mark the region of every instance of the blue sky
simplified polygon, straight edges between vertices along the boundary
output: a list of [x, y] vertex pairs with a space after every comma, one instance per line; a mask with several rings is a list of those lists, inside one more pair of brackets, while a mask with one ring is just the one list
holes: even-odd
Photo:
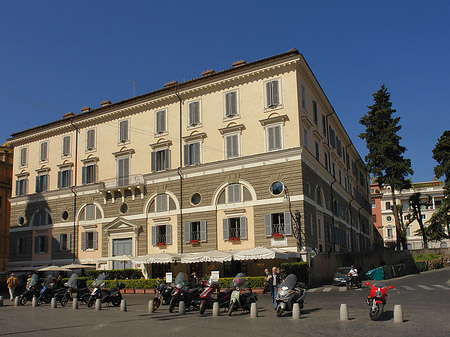
[[373, 102], [371, 95], [384, 83], [391, 93], [391, 100], [400, 118], [402, 143], [408, 150], [405, 156], [411, 158], [414, 172], [413, 181], [433, 180], [435, 163], [431, 152], [443, 131], [449, 129], [450, 65], [450, 1], [385, 1], [212, 1], [50, 1], [3, 1], [0, 10], [0, 111], [2, 118], [0, 125], [0, 141], [4, 141], [13, 133], [61, 118], [62, 114], [71, 111], [78, 113], [83, 106], [99, 107], [102, 100], [120, 101], [134, 95], [131, 80], [135, 81], [137, 95], [152, 91], [173, 80], [181, 81], [197, 77], [206, 69], [222, 70], [230, 67], [233, 61], [244, 59], [249, 62], [297, 48], [305, 57], [362, 157], [367, 153], [365, 144], [357, 135], [365, 130], [358, 122]]

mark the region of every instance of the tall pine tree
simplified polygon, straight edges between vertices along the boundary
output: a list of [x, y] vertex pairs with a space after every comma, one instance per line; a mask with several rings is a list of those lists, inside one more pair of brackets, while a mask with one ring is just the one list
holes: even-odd
[[395, 190], [399, 191], [409, 188], [411, 184], [407, 177], [413, 174], [410, 160], [403, 157], [406, 148], [400, 145], [401, 137], [397, 134], [402, 127], [398, 124], [401, 117], [391, 117], [397, 111], [392, 108], [392, 104], [390, 101], [390, 94], [383, 83], [380, 90], [373, 94], [374, 104], [368, 107], [370, 110], [360, 119], [359, 123], [366, 127], [366, 132], [359, 134], [360, 138], [364, 139], [369, 152], [365, 159], [369, 172], [375, 177], [377, 182], [380, 187], [389, 186], [391, 190], [392, 206], [396, 228], [397, 239], [396, 246], [398, 250], [402, 247], [407, 250], [407, 243], [406, 238], [402, 233], [400, 229], [399, 214], [396, 202]]

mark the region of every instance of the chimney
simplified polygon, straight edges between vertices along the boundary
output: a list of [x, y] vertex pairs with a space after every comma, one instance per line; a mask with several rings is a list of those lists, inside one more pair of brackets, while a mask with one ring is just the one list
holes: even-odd
[[238, 67], [246, 64], [246, 61], [244, 60], [239, 60], [232, 63], [233, 68], [234, 67]]
[[82, 113], [88, 112], [93, 110], [91, 108], [87, 106], [88, 107], [83, 107], [81, 110]]
[[105, 100], [100, 103], [102, 108], [103, 107], [104, 107], [112, 104], [110, 100]]
[[165, 88], [173, 86], [178, 84], [178, 82], [176, 81], [170, 81], [172, 82], [165, 83], [164, 86]]
[[69, 118], [74, 116], [76, 115], [72, 112], [70, 112], [63, 114], [62, 118], [63, 116], [64, 120], [65, 118]]
[[214, 74], [216, 72], [212, 69], [208, 69], [210, 70], [206, 70], [201, 73], [201, 74], [203, 77], [206, 76]]

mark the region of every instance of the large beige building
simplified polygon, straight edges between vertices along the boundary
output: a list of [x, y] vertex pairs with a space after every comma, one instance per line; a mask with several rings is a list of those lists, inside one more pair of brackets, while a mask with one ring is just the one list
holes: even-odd
[[[413, 213], [411, 209], [409, 199], [415, 193], [420, 193], [421, 201], [425, 204], [421, 209], [421, 215], [424, 226], [427, 226], [433, 214], [440, 206], [444, 198], [443, 182], [439, 181], [422, 182], [414, 183], [410, 189], [395, 192], [397, 205], [402, 205], [401, 211], [404, 224], [408, 224]], [[375, 217], [374, 221], [377, 225], [377, 228], [384, 241], [384, 246], [389, 247], [394, 247], [396, 243], [397, 238], [394, 219], [394, 215], [392, 209], [392, 198], [390, 188], [381, 189], [374, 184], [372, 187], [372, 212]], [[422, 236], [416, 234], [420, 227], [418, 221], [414, 220], [407, 228], [406, 232], [408, 249], [420, 249], [424, 248]], [[434, 241], [428, 242], [428, 248], [446, 248], [450, 246], [450, 242], [448, 239], [441, 242]]]
[[[164, 252], [182, 254], [214, 250], [235, 252], [261, 246], [281, 248], [286, 251], [298, 251], [297, 242], [293, 235], [298, 218], [301, 223], [301, 253], [315, 249], [320, 252], [371, 250], [372, 240], [368, 174], [360, 157], [303, 56], [295, 48], [285, 53], [250, 63], [243, 61], [233, 62], [232, 68], [218, 72], [207, 70], [198, 78], [181, 83], [169, 82], [162, 89], [115, 103], [103, 101], [98, 109], [84, 108], [80, 114], [67, 113], [60, 120], [13, 134], [10, 142], [14, 147], [14, 195], [11, 199], [11, 266], [68, 263], [75, 259], [83, 263], [93, 263], [102, 258], [125, 254], [140, 256]], [[229, 274], [235, 269], [261, 274], [264, 264], [254, 262], [229, 263], [215, 267]], [[159, 273], [161, 266], [148, 265], [149, 275]], [[119, 267], [108, 261], [107, 268]], [[289, 195], [290, 205], [282, 201]]]

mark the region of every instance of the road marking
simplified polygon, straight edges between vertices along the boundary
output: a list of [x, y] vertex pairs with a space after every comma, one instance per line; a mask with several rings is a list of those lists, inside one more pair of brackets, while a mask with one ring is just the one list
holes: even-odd
[[340, 287], [338, 288], [340, 292], [346, 291], [348, 289], [345, 287]]
[[407, 286], [401, 286], [407, 290], [416, 290], [414, 288]]
[[314, 288], [307, 290], [307, 292], [313, 292], [317, 291], [318, 288]]
[[358, 291], [362, 291], [364, 289], [360, 288], [355, 289]]
[[416, 286], [426, 290], [434, 290], [436, 289], [423, 285], [416, 285]]
[[329, 292], [333, 289], [331, 287], [327, 287], [323, 289], [323, 292]]
[[450, 290], [450, 288], [442, 285], [433, 285], [433, 286], [441, 289]]

